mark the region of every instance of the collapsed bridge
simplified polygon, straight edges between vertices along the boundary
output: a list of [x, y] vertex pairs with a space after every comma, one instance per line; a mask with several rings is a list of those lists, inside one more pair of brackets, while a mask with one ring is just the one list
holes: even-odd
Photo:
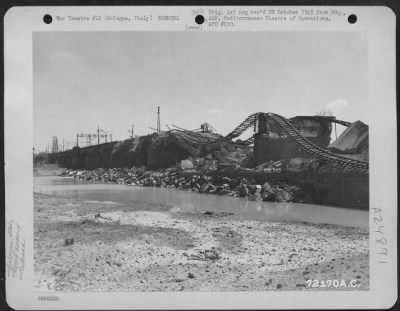
[[[352, 123], [339, 120], [331, 116], [299, 116], [289, 119], [277, 114], [258, 112], [249, 116], [232, 131], [225, 136], [207, 131], [192, 131], [179, 128], [123, 141], [109, 143], [70, 150], [50, 155], [52, 160], [66, 167], [91, 169], [101, 167], [145, 166], [151, 169], [169, 167], [189, 156], [197, 157], [216, 150], [221, 146], [226, 147], [228, 151], [233, 152], [239, 148], [252, 145], [252, 149], [254, 160], [256, 165], [266, 162], [299, 157], [314, 158], [323, 161], [339, 171], [348, 172], [368, 173], [369, 169], [368, 161], [352, 157], [336, 148], [329, 150], [332, 130], [332, 124], [340, 124], [350, 128]], [[353, 153], [361, 152], [363, 148], [368, 147], [368, 135], [363, 135], [363, 143], [358, 142], [357, 148], [353, 150]], [[252, 128], [254, 133], [246, 140], [236, 139]], [[341, 141], [350, 139], [342, 137]], [[358, 139], [357, 134], [354, 139]]]
[[[116, 141], [82, 148], [76, 147], [70, 150], [49, 155], [49, 161], [66, 168], [79, 169], [100, 169], [130, 167], [144, 167], [149, 170], [173, 167], [177, 164], [182, 168], [177, 172], [182, 175], [203, 173], [228, 177], [253, 179], [260, 184], [266, 182], [281, 182], [293, 185], [298, 185], [311, 200], [319, 204], [368, 209], [369, 199], [368, 126], [360, 121], [351, 123], [339, 120], [331, 116], [298, 116], [288, 119], [273, 113], [256, 113], [249, 116], [232, 131], [224, 136], [208, 130], [188, 130], [176, 127], [172, 129], [121, 141]], [[347, 127], [335, 141], [331, 142], [332, 127], [339, 123]], [[270, 171], [277, 163], [285, 163], [281, 171]], [[244, 140], [239, 139], [250, 131], [254, 131]], [[184, 164], [192, 167], [184, 167]]]
[[[255, 135], [243, 141], [239, 141], [240, 144], [248, 145], [254, 144], [255, 153], [260, 149], [258, 145], [263, 143], [259, 136], [263, 134], [268, 134], [272, 131], [268, 126], [270, 121], [279, 126], [283, 133], [280, 137], [287, 139], [284, 143], [294, 142], [301, 150], [314, 157], [330, 163], [333, 168], [342, 169], [346, 171], [355, 171], [367, 173], [369, 169], [369, 163], [366, 161], [354, 159], [347, 156], [332, 152], [325, 148], [329, 145], [329, 140], [325, 139], [325, 145], [320, 143], [313, 143], [311, 139], [307, 139], [300, 129], [295, 125], [299, 118], [305, 120], [325, 125], [326, 129], [325, 136], [330, 139], [330, 133], [332, 129], [330, 125], [334, 123], [340, 124], [349, 127], [352, 123], [345, 121], [339, 120], [334, 117], [319, 116], [305, 117], [297, 117], [289, 119], [274, 113], [265, 113], [259, 112], [249, 116], [231, 132], [223, 137], [206, 137], [198, 132], [182, 130], [172, 130], [178, 138], [186, 143], [202, 145], [207, 145], [230, 141], [240, 136], [249, 129], [254, 128]], [[282, 151], [275, 160], [284, 158]], [[268, 154], [266, 158], [262, 156], [261, 158], [268, 159]], [[319, 138], [317, 133], [315, 138]], [[319, 134], [323, 136], [324, 132]]]

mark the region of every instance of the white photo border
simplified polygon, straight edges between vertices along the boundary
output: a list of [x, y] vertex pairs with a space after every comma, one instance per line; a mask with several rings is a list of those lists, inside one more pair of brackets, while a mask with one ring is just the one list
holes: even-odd
[[[396, 17], [393, 11], [386, 7], [319, 7], [330, 10], [337, 9], [346, 13], [346, 17], [336, 18], [329, 23], [316, 22], [310, 23], [301, 23], [294, 21], [268, 23], [240, 22], [234, 30], [227, 28], [221, 31], [279, 31], [358, 32], [364, 34], [368, 41], [368, 104], [374, 117], [370, 125], [370, 291], [279, 291], [257, 292], [153, 292], [54, 293], [59, 299], [55, 301], [38, 301], [40, 293], [33, 290], [33, 173], [32, 148], [33, 144], [32, 125], [33, 114], [32, 99], [32, 33], [38, 32], [89, 31], [192, 31], [188, 25], [194, 25], [196, 11], [207, 15], [208, 7], [179, 6], [159, 7], [114, 7], [13, 7], [4, 16], [4, 47], [5, 95], [4, 99], [5, 129], [5, 198], [6, 218], [6, 263], [10, 250], [10, 243], [16, 239], [7, 230], [19, 230], [19, 242], [24, 241], [24, 264], [21, 272], [12, 277], [7, 266], [6, 292], [8, 305], [16, 309], [234, 309], [319, 309], [360, 308], [364, 309], [389, 308], [397, 301], [397, 147], [396, 120], [396, 48], [395, 39]], [[168, 23], [153, 20], [148, 23], [135, 23], [53, 22], [50, 26], [42, 22], [45, 13], [53, 16], [84, 15], [180, 15], [180, 22]], [[356, 24], [350, 25], [347, 20], [348, 14], [355, 14], [359, 17]], [[235, 7], [213, 7], [213, 10], [235, 9]], [[382, 255], [382, 248], [387, 248], [388, 256]], [[289, 9], [304, 8], [284, 6], [279, 8]], [[201, 31], [215, 31], [204, 26]], [[250, 9], [278, 7], [255, 7]]]

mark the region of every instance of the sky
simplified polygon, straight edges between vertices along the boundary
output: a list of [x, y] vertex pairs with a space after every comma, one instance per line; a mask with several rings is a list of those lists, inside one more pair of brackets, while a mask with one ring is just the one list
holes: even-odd
[[274, 112], [289, 118], [298, 115], [314, 115], [323, 110], [329, 110], [339, 119], [352, 122], [358, 120], [368, 123], [368, 52], [367, 41], [361, 34], [335, 32], [124, 32], [39, 32], [33, 34], [33, 94], [34, 116], [34, 150], [45, 150], [47, 145], [51, 146], [52, 136], [57, 136], [60, 144], [64, 138], [66, 148], [75, 142], [77, 133], [96, 133], [97, 127], [112, 133], [113, 140], [127, 139], [133, 123], [135, 135], [143, 135], [153, 132], [157, 125], [157, 105], [161, 111], [161, 129], [165, 130], [173, 124], [183, 128], [194, 129], [199, 128], [201, 123], [208, 122], [221, 134], [226, 135], [249, 115], [256, 112]]

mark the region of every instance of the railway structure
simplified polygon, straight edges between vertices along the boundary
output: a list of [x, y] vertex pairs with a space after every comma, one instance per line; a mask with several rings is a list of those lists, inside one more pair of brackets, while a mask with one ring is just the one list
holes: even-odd
[[[265, 113], [259, 112], [249, 116], [232, 131], [225, 136], [217, 137], [207, 137], [197, 132], [180, 129], [172, 130], [178, 137], [186, 143], [202, 145], [214, 144], [232, 140], [240, 136], [249, 129], [254, 128], [255, 133], [258, 127], [259, 132], [265, 132], [265, 125], [262, 125], [263, 120], [271, 120], [279, 126], [287, 136], [291, 140], [300, 148], [317, 159], [321, 159], [329, 163], [334, 167], [341, 168], [347, 171], [356, 171], [366, 173], [369, 171], [369, 162], [350, 158], [340, 154], [334, 153], [312, 142], [308, 139], [304, 137], [296, 126], [288, 119], [280, 115], [273, 113]], [[328, 122], [335, 123], [345, 126], [351, 125], [350, 122], [339, 120], [334, 117], [318, 116], [312, 117], [321, 119]], [[253, 136], [239, 143], [248, 145], [254, 143], [254, 138]]]

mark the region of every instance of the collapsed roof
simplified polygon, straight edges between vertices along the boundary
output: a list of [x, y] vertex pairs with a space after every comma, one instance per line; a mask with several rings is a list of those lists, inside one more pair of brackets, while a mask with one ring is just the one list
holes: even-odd
[[354, 154], [361, 153], [368, 150], [368, 142], [369, 130], [369, 126], [360, 121], [356, 121], [351, 124], [335, 141], [328, 146], [328, 149], [335, 153], [348, 154]]

